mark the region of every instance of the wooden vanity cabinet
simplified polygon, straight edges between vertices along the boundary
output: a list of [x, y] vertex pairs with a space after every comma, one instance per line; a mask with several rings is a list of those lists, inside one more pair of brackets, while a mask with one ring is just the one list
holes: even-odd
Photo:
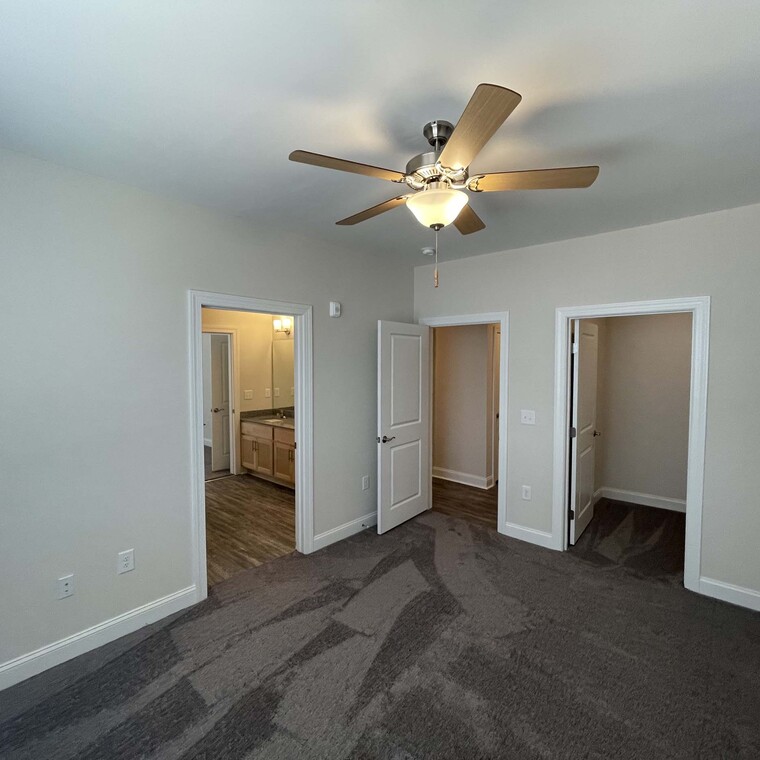
[[241, 420], [241, 464], [252, 472], [272, 479], [284, 485], [295, 486], [295, 448], [294, 431], [287, 428], [280, 428]]
[[241, 422], [241, 462], [244, 467], [256, 473], [269, 476], [274, 475], [274, 453], [272, 428], [266, 425], [247, 422]]
[[291, 485], [295, 485], [295, 452], [294, 431], [282, 428], [274, 428], [274, 477], [286, 484]]

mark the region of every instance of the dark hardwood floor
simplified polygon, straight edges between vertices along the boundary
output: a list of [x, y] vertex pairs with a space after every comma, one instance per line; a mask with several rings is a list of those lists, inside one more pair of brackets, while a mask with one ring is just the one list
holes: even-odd
[[293, 490], [249, 475], [242, 475], [207, 481], [206, 488], [207, 569], [209, 587], [239, 572], [292, 552], [295, 548], [295, 494]]
[[433, 477], [433, 511], [437, 511], [450, 516], [476, 521], [496, 530], [497, 524], [497, 500], [498, 486], [485, 490], [448, 481]]

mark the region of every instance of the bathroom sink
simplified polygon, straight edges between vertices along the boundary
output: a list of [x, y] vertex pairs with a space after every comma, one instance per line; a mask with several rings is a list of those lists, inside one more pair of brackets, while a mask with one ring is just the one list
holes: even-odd
[[269, 418], [260, 421], [265, 424], [282, 427], [294, 428], [294, 420], [287, 418]]

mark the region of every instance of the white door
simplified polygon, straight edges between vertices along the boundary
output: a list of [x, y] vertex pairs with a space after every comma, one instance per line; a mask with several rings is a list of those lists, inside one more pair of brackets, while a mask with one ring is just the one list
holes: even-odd
[[430, 464], [430, 328], [426, 326], [379, 321], [378, 330], [378, 533], [384, 533], [430, 508], [431, 475]]
[[230, 418], [231, 406], [230, 402], [229, 335], [223, 334], [211, 334], [211, 401], [212, 423], [212, 471], [226, 470], [230, 468]]
[[594, 507], [595, 457], [597, 396], [598, 325], [582, 320], [574, 320], [573, 371], [572, 425], [575, 429], [575, 436], [571, 438], [570, 543], [574, 545], [593, 517]]

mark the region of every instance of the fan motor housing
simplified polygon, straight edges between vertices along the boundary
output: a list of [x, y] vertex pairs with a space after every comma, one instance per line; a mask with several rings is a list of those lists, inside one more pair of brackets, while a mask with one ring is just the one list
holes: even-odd
[[[423, 128], [423, 134], [434, 150], [416, 155], [407, 163], [405, 173], [411, 181], [412, 186], [416, 187], [417, 183], [424, 184], [438, 179], [443, 175], [437, 163], [443, 150], [454, 129], [454, 125], [450, 122], [443, 120], [435, 120], [427, 123]], [[467, 180], [468, 175], [466, 170], [459, 170], [455, 181], [461, 182]]]

